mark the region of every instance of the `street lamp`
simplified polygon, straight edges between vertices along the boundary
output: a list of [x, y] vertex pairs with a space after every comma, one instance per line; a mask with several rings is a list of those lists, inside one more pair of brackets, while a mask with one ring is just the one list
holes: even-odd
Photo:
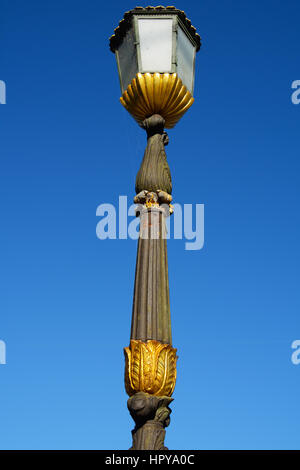
[[138, 246], [131, 328], [130, 345], [125, 350], [125, 387], [129, 396], [128, 407], [136, 425], [132, 432], [133, 440], [132, 449], [160, 450], [164, 448], [165, 428], [169, 423], [171, 396], [174, 390], [176, 378], [176, 350], [172, 345], [165, 218], [172, 213], [172, 186], [170, 170], [166, 159], [165, 146], [168, 142], [168, 137], [163, 128], [172, 128], [195, 101], [193, 97], [196, 52], [200, 49], [200, 37], [183, 11], [170, 6], [149, 7], [138, 7], [125, 13], [114, 34], [110, 39], [110, 48], [116, 55], [122, 95], [120, 99], [121, 103], [147, 133], [147, 145], [142, 163], [136, 178], [136, 195], [134, 200], [138, 207], [137, 214], [140, 218], [140, 232]]
[[136, 7], [135, 9], [125, 13], [124, 17], [115, 30], [115, 34], [110, 39], [110, 48], [116, 55], [122, 94], [121, 103], [140, 124], [147, 115], [159, 114], [165, 118], [165, 128], [172, 128], [193, 103], [193, 96], [195, 65], [195, 54], [200, 48], [200, 37], [183, 11], [178, 10], [174, 7]]

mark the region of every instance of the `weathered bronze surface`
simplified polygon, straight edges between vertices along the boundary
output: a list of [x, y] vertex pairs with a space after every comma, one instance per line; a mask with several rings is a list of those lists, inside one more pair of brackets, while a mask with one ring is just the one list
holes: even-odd
[[170, 416], [171, 410], [168, 405], [170, 404], [173, 399], [165, 396], [157, 397], [143, 392], [139, 392], [132, 396], [127, 403], [130, 413], [136, 424], [134, 430], [132, 431], [133, 443], [131, 450], [164, 450], [168, 448], [164, 446], [165, 428], [170, 424]]
[[135, 190], [137, 194], [144, 190], [151, 191], [163, 191], [169, 194], [172, 192], [172, 183], [170, 170], [166, 158], [165, 147], [168, 143], [168, 139], [167, 135], [164, 131], [165, 120], [159, 115], [154, 115], [143, 121], [143, 127], [147, 133], [147, 145], [142, 163], [136, 178]]
[[150, 339], [162, 342], [168, 344], [172, 344], [169, 291], [167, 255], [167, 243], [163, 235], [166, 229], [165, 227], [164, 214], [162, 210], [155, 208], [143, 210], [140, 216], [141, 220], [140, 237], [138, 243], [134, 292], [131, 329], [131, 339], [145, 341]]
[[140, 218], [140, 233], [138, 245], [132, 318], [130, 347], [124, 349], [125, 357], [125, 387], [129, 396], [128, 405], [131, 414], [137, 425], [132, 433], [133, 439], [133, 449], [164, 450], [165, 427], [169, 424], [169, 415], [171, 411], [168, 405], [172, 400], [171, 396], [174, 390], [176, 379], [176, 351], [172, 345], [167, 253], [165, 218], [172, 212], [171, 200], [172, 184], [170, 170], [166, 159], [165, 146], [169, 141], [164, 129], [165, 121], [162, 116], [155, 114], [144, 120], [142, 125], [147, 133], [147, 146], [141, 166], [136, 178], [136, 195], [134, 200], [138, 205], [137, 214]]

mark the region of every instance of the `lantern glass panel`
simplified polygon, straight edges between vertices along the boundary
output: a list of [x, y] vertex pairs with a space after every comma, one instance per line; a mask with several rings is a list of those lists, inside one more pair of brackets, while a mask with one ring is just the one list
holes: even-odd
[[142, 73], [147, 72], [172, 72], [172, 53], [173, 49], [172, 44], [172, 30], [173, 22], [172, 18], [163, 19], [159, 18], [138, 18], [138, 28], [140, 51], [141, 64], [140, 65]]
[[134, 78], [138, 71], [137, 60], [137, 55], [135, 43], [135, 39], [134, 30], [130, 28], [127, 32], [117, 52], [119, 73], [122, 93], [126, 90], [132, 79]]
[[194, 63], [196, 48], [191, 42], [185, 33], [179, 25], [178, 29], [177, 50], [177, 72], [183, 83], [188, 89], [193, 94], [194, 70]]

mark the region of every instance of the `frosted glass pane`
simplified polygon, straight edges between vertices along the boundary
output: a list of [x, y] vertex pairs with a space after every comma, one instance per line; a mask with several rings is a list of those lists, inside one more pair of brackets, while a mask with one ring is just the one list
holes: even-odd
[[194, 60], [195, 51], [195, 47], [190, 41], [181, 28], [179, 26], [178, 30], [177, 51], [177, 72], [183, 83], [188, 89], [192, 94], [193, 90]]
[[120, 72], [121, 86], [122, 94], [126, 90], [132, 79], [134, 78], [138, 71], [137, 68], [137, 60], [135, 42], [135, 37], [132, 29], [127, 31], [126, 35], [123, 41], [118, 50], [118, 56]]
[[138, 25], [141, 59], [142, 72], [171, 72], [172, 60], [172, 29], [173, 19], [138, 19]]

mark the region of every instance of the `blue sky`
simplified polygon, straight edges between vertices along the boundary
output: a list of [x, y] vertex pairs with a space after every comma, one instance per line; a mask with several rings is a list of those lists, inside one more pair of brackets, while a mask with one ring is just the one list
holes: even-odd
[[[135, 3], [64, 0], [48, 2], [2, 0], [0, 26], [0, 77], [7, 85], [7, 105], [0, 105], [1, 179], [1, 254], [0, 337], [7, 345], [7, 365], [0, 365], [0, 445], [2, 449], [129, 449], [133, 422], [127, 410], [123, 378], [124, 362], [122, 349], [129, 341], [136, 249], [136, 240], [99, 240], [96, 236], [96, 207], [102, 203], [117, 204], [120, 195], [134, 196], [134, 182], [146, 145], [144, 133], [119, 103], [120, 90], [114, 55], [108, 49], [108, 39], [126, 10], [133, 8]], [[205, 244], [201, 251], [185, 251], [183, 240], [169, 240], [168, 246], [173, 344], [178, 350], [178, 377], [166, 443], [170, 449], [299, 449], [299, 403], [300, 367], [291, 363], [291, 343], [300, 337], [299, 159], [300, 107], [291, 103], [292, 81], [299, 79], [300, 4], [295, 0], [180, 1], [174, 5], [186, 12], [202, 38], [203, 45], [196, 58], [195, 103], [175, 128], [169, 131], [168, 159], [172, 174], [174, 203], [205, 204]]]

